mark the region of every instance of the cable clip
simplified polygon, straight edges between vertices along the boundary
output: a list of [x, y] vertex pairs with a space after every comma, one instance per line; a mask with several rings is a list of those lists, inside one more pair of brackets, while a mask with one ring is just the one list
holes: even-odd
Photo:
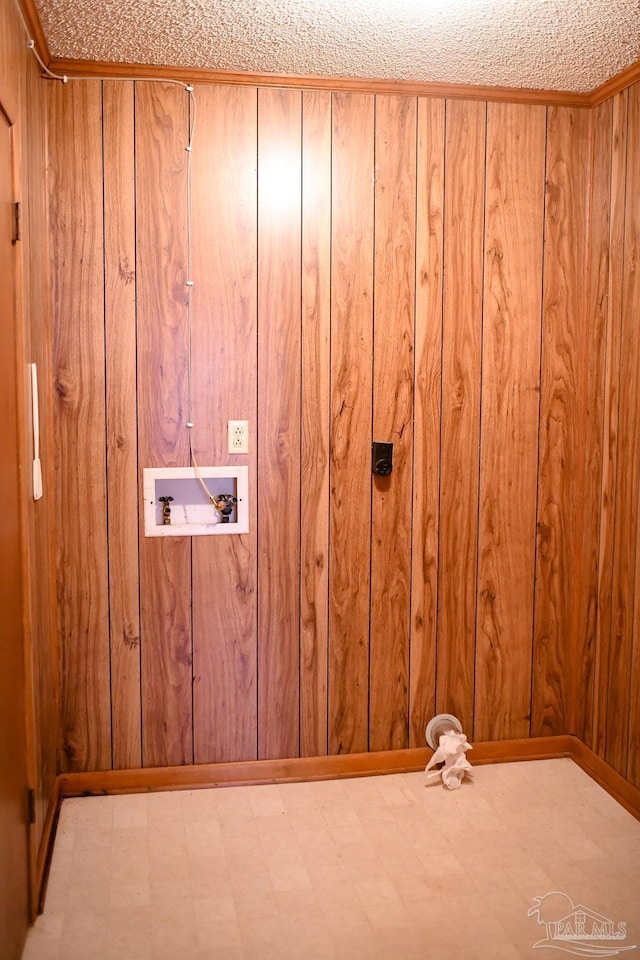
[[188, 93], [192, 93], [194, 90], [194, 86], [189, 84], [190, 85], [186, 85], [185, 89]]
[[190, 429], [194, 427], [194, 423], [192, 422], [187, 422], [186, 425], [186, 427]]
[[189, 287], [193, 287], [194, 285], [194, 281], [192, 280], [187, 280], [185, 283], [185, 285]]

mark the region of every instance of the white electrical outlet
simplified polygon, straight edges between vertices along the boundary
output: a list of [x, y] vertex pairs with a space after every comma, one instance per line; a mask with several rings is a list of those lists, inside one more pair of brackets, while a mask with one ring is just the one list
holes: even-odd
[[248, 421], [242, 420], [228, 420], [228, 452], [231, 454], [247, 454], [249, 451], [249, 430]]

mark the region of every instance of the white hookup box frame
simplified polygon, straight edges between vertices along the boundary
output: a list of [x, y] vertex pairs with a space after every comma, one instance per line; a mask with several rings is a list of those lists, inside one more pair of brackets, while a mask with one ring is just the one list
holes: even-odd
[[[248, 466], [214, 466], [199, 468], [199, 473], [207, 488], [215, 496], [227, 494], [237, 498], [228, 522], [222, 522], [222, 515], [207, 498], [193, 467], [168, 468], [143, 468], [144, 529], [146, 537], [244, 534], [249, 532]], [[159, 499], [164, 496], [173, 498], [169, 504], [171, 520], [167, 525], [163, 521], [163, 502]]]

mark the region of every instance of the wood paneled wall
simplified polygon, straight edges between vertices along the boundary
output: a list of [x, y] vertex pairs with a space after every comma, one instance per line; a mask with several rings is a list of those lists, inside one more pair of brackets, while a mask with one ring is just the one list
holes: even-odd
[[[198, 121], [192, 155], [194, 289], [189, 321], [185, 286], [188, 96], [179, 86], [157, 83], [79, 82], [49, 85], [58, 473], [60, 619], [64, 658], [63, 732], [68, 770], [309, 755], [424, 745], [424, 727], [436, 710], [457, 713], [471, 739], [500, 739], [572, 732], [584, 712], [583, 684], [575, 669], [593, 645], [590, 607], [581, 600], [599, 590], [600, 464], [602, 456], [604, 321], [594, 331], [592, 234], [601, 212], [590, 193], [591, 175], [607, 158], [592, 149], [599, 113], [577, 109], [307, 91], [197, 86]], [[139, 534], [141, 467], [188, 464], [188, 353], [192, 357], [193, 443], [199, 463], [247, 462], [250, 470], [251, 531], [247, 536], [148, 540]], [[250, 454], [242, 459], [226, 454], [226, 419], [250, 420]], [[371, 475], [371, 439], [394, 442], [394, 473], [387, 479]]]
[[637, 198], [640, 187], [640, 84], [635, 84], [594, 110], [593, 172], [591, 190], [592, 325], [598, 345], [601, 371], [598, 399], [589, 403], [588, 410], [602, 425], [599, 516], [600, 527], [598, 563], [590, 562], [590, 593], [582, 602], [589, 608], [582, 627], [586, 653], [580, 676], [580, 704], [578, 732], [589, 746], [636, 786], [640, 785], [640, 591], [637, 584], [640, 571], [639, 479], [640, 475], [640, 345], [638, 322], [640, 315], [640, 211]]

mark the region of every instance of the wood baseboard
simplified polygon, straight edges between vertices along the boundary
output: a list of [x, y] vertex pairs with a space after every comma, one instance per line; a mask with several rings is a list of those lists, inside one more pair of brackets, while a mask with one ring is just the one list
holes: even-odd
[[[254, 761], [62, 774], [57, 779], [55, 796], [52, 801], [41, 848], [43, 856], [40, 872], [40, 890], [44, 888], [60, 803], [65, 798], [83, 796], [189, 789], [333, 779], [421, 771], [433, 753], [428, 747], [399, 750], [332, 756]], [[474, 765], [569, 757], [634, 816], [640, 820], [640, 791], [611, 767], [573, 734], [547, 737], [475, 743], [470, 758]]]
[[[154, 791], [319, 780], [418, 771], [424, 768], [433, 753], [428, 747], [399, 750], [333, 756], [180, 766], [63, 774], [58, 777], [62, 797]], [[481, 743], [474, 744], [471, 759], [474, 765], [489, 763], [554, 758], [572, 755], [572, 737], [561, 736]]]
[[622, 776], [577, 737], [572, 737], [573, 745], [572, 759], [595, 781], [636, 818], [640, 820], [640, 790]]
[[[39, 889], [43, 892], [61, 800], [69, 797], [276, 783], [344, 778], [421, 771], [433, 753], [428, 747], [399, 750], [331, 756], [105, 771], [67, 773], [59, 776], [44, 832], [39, 860]], [[640, 820], [640, 790], [625, 779], [574, 735], [563, 735], [537, 738], [475, 743], [470, 758], [474, 765], [567, 757], [572, 759], [591, 777], [632, 814]]]
[[31, 885], [32, 893], [32, 922], [36, 915], [42, 913], [56, 832], [63, 796], [60, 780], [58, 776], [54, 783], [52, 794], [49, 804], [35, 863], [35, 876]]

